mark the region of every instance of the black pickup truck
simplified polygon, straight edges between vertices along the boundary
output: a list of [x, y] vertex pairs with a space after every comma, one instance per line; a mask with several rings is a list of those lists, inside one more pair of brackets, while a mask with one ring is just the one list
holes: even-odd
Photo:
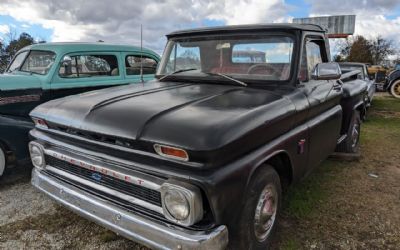
[[167, 35], [168, 41], [157, 74], [158, 79], [142, 85], [133, 85], [86, 93], [49, 102], [34, 109], [31, 113], [37, 127], [30, 132], [32, 140], [29, 146], [33, 165], [32, 182], [34, 186], [71, 210], [130, 239], [156, 249], [223, 249], [229, 244], [235, 249], [266, 249], [271, 240], [280, 209], [282, 189], [304, 177], [334, 151], [338, 143], [348, 145], [340, 148], [351, 152], [357, 147], [360, 125], [360, 114], [363, 110], [366, 86], [361, 80], [342, 77], [338, 64], [330, 62], [329, 45], [322, 28], [312, 25], [273, 24], [261, 25], [221, 27], [179, 31]]

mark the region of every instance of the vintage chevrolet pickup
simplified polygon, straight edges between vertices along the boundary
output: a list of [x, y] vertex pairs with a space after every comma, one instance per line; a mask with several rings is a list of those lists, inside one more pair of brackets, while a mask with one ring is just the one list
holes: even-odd
[[[118, 85], [140, 82], [140, 67], [143, 67], [143, 80], [152, 80], [160, 57], [153, 51], [134, 46], [103, 44], [105, 43], [45, 43], [25, 47], [18, 52], [4, 74], [0, 75], [0, 178], [6, 169], [6, 165], [10, 166], [13, 162], [20, 163], [29, 161], [28, 142], [28, 133], [34, 126], [29, 116], [29, 112], [38, 105], [50, 100], [87, 91]], [[144, 60], [141, 66], [140, 60]]]
[[323, 29], [315, 25], [269, 24], [209, 28], [181, 31], [167, 35], [168, 41], [156, 75], [158, 79], [143, 85], [133, 85], [86, 93], [49, 102], [38, 107], [30, 113], [37, 126], [31, 132], [30, 152], [33, 165], [32, 182], [34, 186], [71, 210], [130, 239], [156, 249], [223, 249], [229, 244], [235, 249], [266, 249], [270, 243], [279, 213], [283, 188], [301, 179], [333, 152], [338, 143], [344, 143], [343, 150], [352, 152], [358, 145], [360, 126], [360, 114], [363, 110], [366, 85], [362, 89], [363, 80], [343, 78], [338, 64], [330, 62], [329, 45]]

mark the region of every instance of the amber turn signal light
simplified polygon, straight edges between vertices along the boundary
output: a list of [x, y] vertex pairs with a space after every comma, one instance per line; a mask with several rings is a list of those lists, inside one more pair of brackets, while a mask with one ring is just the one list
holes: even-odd
[[168, 158], [180, 160], [188, 161], [189, 158], [187, 153], [185, 150], [173, 147], [156, 144], [154, 146], [155, 151], [160, 155]]

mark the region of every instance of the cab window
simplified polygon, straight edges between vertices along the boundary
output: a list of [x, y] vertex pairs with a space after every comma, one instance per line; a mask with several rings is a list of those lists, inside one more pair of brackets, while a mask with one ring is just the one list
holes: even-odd
[[60, 77], [67, 78], [75, 78], [96, 77], [119, 76], [118, 63], [117, 57], [114, 55], [82, 55], [66, 56], [63, 60], [59, 70]]
[[303, 51], [299, 76], [299, 80], [302, 81], [306, 81], [311, 78], [311, 75], [316, 65], [323, 62], [323, 54], [322, 52], [324, 48], [322, 44], [323, 44], [323, 40], [310, 40], [308, 41], [307, 41]]
[[143, 74], [155, 74], [157, 67], [157, 61], [152, 58], [145, 56], [133, 55], [129, 55], [125, 57], [126, 74], [129, 75], [139, 75], [141, 74], [140, 70], [143, 69]]

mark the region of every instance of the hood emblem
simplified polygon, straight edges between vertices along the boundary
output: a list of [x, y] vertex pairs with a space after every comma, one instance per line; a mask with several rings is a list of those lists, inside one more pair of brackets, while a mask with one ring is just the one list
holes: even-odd
[[102, 177], [101, 174], [97, 173], [92, 173], [91, 178], [97, 181], [101, 181]]

